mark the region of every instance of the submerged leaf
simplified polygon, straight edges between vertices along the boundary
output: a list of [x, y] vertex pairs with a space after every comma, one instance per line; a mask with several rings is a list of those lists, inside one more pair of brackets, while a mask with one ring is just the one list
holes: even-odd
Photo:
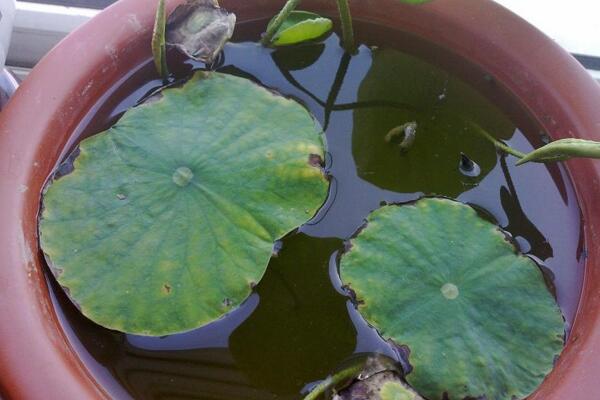
[[517, 166], [529, 162], [540, 162], [559, 161], [577, 157], [593, 158], [600, 159], [600, 142], [581, 139], [569, 138], [554, 141], [546, 145], [527, 154], [517, 162]]
[[[332, 21], [328, 18], [324, 18], [315, 13], [304, 11], [292, 11], [282, 24], [275, 34], [272, 43], [277, 46], [291, 45], [319, 38], [331, 30], [333, 25]], [[275, 17], [270, 23], [267, 29], [273, 24]]]
[[[497, 164], [497, 151], [479, 131], [491, 132], [503, 139], [509, 139], [515, 130], [514, 126], [500, 111], [481, 95], [466, 84], [436, 66], [409, 55], [390, 49], [381, 49], [372, 52], [372, 63], [369, 71], [360, 85], [357, 101], [363, 106], [353, 110], [352, 152], [359, 177], [383, 189], [406, 193], [417, 192], [455, 197], [477, 185]], [[394, 129], [409, 123], [418, 124], [418, 131], [410, 145], [409, 151], [401, 151], [396, 143], [386, 143], [386, 135]], [[479, 176], [466, 178], [458, 168], [462, 153], [472, 159], [481, 168]]]
[[484, 397], [491, 400], [521, 399], [533, 392], [551, 370], [555, 358], [563, 347], [564, 323], [561, 313], [545, 284], [541, 271], [531, 259], [519, 254], [496, 226], [479, 217], [473, 208], [450, 200], [433, 198], [421, 200], [411, 205], [385, 207], [372, 213], [365, 228], [352, 243], [352, 248], [341, 260], [340, 270], [342, 281], [354, 291], [360, 312], [383, 336], [410, 348], [410, 362], [414, 369], [405, 379], [429, 400], [441, 400], [446, 392], [451, 399], [475, 398]]
[[245, 79], [223, 74], [198, 72], [184, 87], [164, 90], [161, 99], [129, 110], [112, 129], [82, 141], [73, 172], [51, 183], [44, 197], [44, 208], [40, 222], [41, 244], [59, 281], [86, 316], [101, 325], [124, 332], [159, 336], [195, 328], [217, 319], [239, 305], [251, 292], [253, 285], [261, 279], [272, 253], [274, 241], [304, 222], [314, 214], [326, 197], [327, 185], [320, 170], [309, 165], [310, 154], [323, 155], [321, 137], [312, 116], [298, 103], [275, 94]]
[[206, 63], [211, 63], [220, 52], [233, 34], [236, 20], [235, 14], [226, 12], [226, 10], [219, 8], [215, 0], [189, 0], [184, 4], [178, 6], [171, 14], [168, 19], [166, 34], [167, 45], [175, 47], [191, 58]]
[[163, 79], [167, 78], [169, 73], [168, 70], [166, 58], [166, 50], [165, 35], [166, 23], [165, 0], [159, 0], [158, 2], [152, 39], [152, 48], [154, 63], [159, 74]]

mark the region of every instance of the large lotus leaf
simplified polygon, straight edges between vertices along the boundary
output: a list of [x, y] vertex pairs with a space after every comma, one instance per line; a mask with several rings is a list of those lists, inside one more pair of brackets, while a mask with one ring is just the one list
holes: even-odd
[[[353, 111], [354, 121], [352, 149], [359, 177], [381, 188], [401, 192], [420, 192], [455, 197], [474, 186], [492, 170], [497, 160], [495, 147], [478, 132], [482, 130], [498, 138], [510, 138], [515, 129], [512, 123], [493, 105], [471, 87], [439, 68], [415, 57], [390, 49], [373, 51], [371, 68], [359, 87], [358, 102], [364, 106]], [[386, 134], [394, 128], [413, 121], [418, 124], [414, 143], [408, 151], [401, 151], [398, 146], [385, 141]], [[462, 153], [471, 158], [480, 166], [481, 172], [478, 177], [466, 177], [458, 170]]]
[[518, 253], [499, 228], [483, 219], [470, 207], [448, 199], [422, 199], [412, 205], [388, 206], [376, 211], [369, 217], [367, 226], [352, 243], [351, 251], [341, 258], [340, 270], [342, 279], [355, 293], [361, 314], [387, 338], [410, 348], [410, 362], [414, 369], [407, 377], [408, 382], [429, 400], [440, 400], [447, 391], [449, 399], [478, 398], [484, 395], [487, 400], [503, 400], [522, 399], [536, 389], [552, 368], [554, 360], [563, 347], [564, 323], [561, 313], [545, 284], [541, 271], [532, 260]]
[[80, 145], [73, 172], [53, 182], [44, 197], [44, 209], [40, 225], [42, 246], [60, 283], [85, 315], [101, 325], [121, 331], [149, 335], [162, 335], [190, 329], [213, 321], [241, 303], [250, 294], [252, 285], [261, 279], [272, 253], [274, 241], [310, 218], [326, 198], [327, 185], [320, 171], [307, 163], [311, 154], [323, 155], [321, 134], [311, 115], [298, 103], [275, 94], [245, 79], [217, 73], [198, 72], [184, 87], [164, 90], [160, 99], [130, 110], [109, 130], [85, 140]]

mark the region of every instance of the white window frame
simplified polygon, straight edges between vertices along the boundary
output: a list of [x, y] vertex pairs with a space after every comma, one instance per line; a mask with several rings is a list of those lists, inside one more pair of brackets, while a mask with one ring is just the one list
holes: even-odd
[[[529, 21], [572, 53], [596, 57], [600, 58], [600, 0], [571, 0], [567, 3], [563, 0], [495, 0]], [[25, 68], [30, 68], [67, 34], [97, 14], [99, 10], [17, 1], [14, 27], [7, 61], [7, 65]], [[600, 81], [600, 70], [589, 72]]]

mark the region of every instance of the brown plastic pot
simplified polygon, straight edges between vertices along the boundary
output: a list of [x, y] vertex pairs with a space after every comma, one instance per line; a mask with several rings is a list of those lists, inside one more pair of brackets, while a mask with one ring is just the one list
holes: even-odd
[[[93, 108], [100, 96], [130, 70], [150, 57], [150, 40], [155, 2], [146, 0], [122, 0], [70, 35], [45, 57], [22, 85], [1, 115], [0, 126], [0, 394], [9, 399], [100, 399], [109, 397], [76, 355], [60, 326], [50, 300], [38, 244], [36, 223], [42, 185], [55, 166], [72, 133]], [[421, 6], [404, 6], [393, 0], [353, 0], [351, 6], [357, 20], [406, 31], [441, 46], [488, 72], [517, 99], [518, 106], [526, 109], [553, 138], [578, 137], [600, 140], [600, 87], [573, 58], [538, 31], [508, 11], [488, 0], [437, 0]], [[530, 400], [600, 399], [600, 265], [600, 206], [600, 161], [576, 160], [567, 163], [584, 217], [584, 232], [587, 254], [585, 277], [579, 308], [569, 341], [554, 370]], [[236, 13], [240, 21], [268, 18], [276, 12], [282, 0], [221, 0], [222, 5]], [[330, 0], [305, 0], [302, 7], [334, 16], [335, 2]], [[181, 0], [171, 0], [167, 4], [170, 10]]]

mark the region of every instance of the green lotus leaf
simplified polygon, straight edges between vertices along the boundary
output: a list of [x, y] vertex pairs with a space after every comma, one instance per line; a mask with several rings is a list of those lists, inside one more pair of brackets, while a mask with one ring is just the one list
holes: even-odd
[[44, 197], [44, 208], [40, 224], [41, 245], [59, 282], [85, 315], [99, 324], [119, 331], [147, 335], [164, 335], [198, 327], [219, 318], [242, 302], [261, 278], [271, 257], [274, 241], [309, 219], [324, 201], [328, 186], [320, 170], [307, 163], [312, 153], [323, 157], [323, 146], [319, 128], [309, 113], [296, 102], [275, 94], [245, 79], [223, 74], [198, 72], [183, 87], [163, 90], [161, 98], [129, 110], [114, 127], [82, 142], [71, 173], [53, 182]]
[[381, 386], [380, 395], [381, 400], [414, 400], [421, 399], [417, 394], [407, 388], [401, 383], [397, 381], [387, 381]]
[[[379, 49], [372, 52], [372, 66], [359, 87], [358, 103], [365, 105], [353, 111], [354, 126], [352, 140], [352, 149], [359, 177], [383, 189], [407, 193], [414, 192], [455, 197], [477, 185], [494, 167], [497, 161], [496, 148], [480, 133], [483, 131], [502, 139], [510, 139], [516, 127], [498, 109], [479, 93], [447, 72], [418, 58], [390, 49]], [[396, 144], [385, 141], [386, 135], [396, 128], [415, 122], [417, 126], [413, 142], [409, 149], [404, 151]], [[480, 172], [476, 177], [465, 176], [458, 170], [462, 153], [479, 165]]]
[[316, 39], [322, 36], [331, 30], [333, 25], [332, 21], [328, 18], [324, 18], [315, 13], [304, 11], [292, 11], [277, 31], [272, 42], [276, 46], [282, 46], [295, 44]]
[[552, 368], [554, 360], [563, 347], [564, 325], [561, 313], [545, 284], [540, 268], [530, 259], [518, 253], [498, 227], [478, 216], [474, 208], [446, 199], [428, 198], [410, 205], [385, 207], [372, 213], [365, 228], [352, 243], [351, 250], [342, 257], [340, 267], [342, 281], [354, 291], [360, 312], [386, 338], [410, 348], [410, 362], [414, 369], [406, 378], [417, 391], [430, 400], [441, 400], [446, 392], [451, 399], [476, 398], [484, 397], [489, 400], [503, 400], [522, 399], [535, 390]]

